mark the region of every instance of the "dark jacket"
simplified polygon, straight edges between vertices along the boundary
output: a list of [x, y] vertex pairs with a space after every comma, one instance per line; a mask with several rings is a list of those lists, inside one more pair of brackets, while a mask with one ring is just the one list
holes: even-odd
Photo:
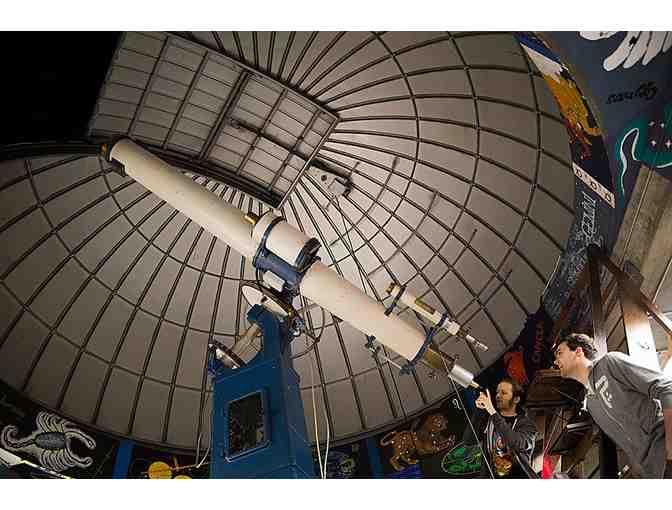
[[469, 425], [462, 440], [469, 445], [480, 441], [490, 467], [483, 461], [481, 466], [480, 477], [485, 478], [491, 478], [490, 469], [494, 469], [492, 465], [492, 455], [494, 432], [498, 433], [502, 436], [507, 447], [513, 451], [518, 463], [524, 471], [531, 471], [530, 465], [534, 448], [537, 433], [537, 429], [533, 420], [523, 413], [518, 414], [514, 425], [510, 426], [499, 413], [489, 416], [484, 411], [476, 411], [473, 421], [478, 438], [474, 439]]

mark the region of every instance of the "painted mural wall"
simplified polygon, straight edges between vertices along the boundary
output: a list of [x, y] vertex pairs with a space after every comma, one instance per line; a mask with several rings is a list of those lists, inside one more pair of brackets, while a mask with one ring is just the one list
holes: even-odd
[[133, 448], [132, 454], [125, 478], [138, 479], [198, 479], [209, 478], [209, 463], [206, 457], [206, 451], [201, 452], [198, 459], [193, 455], [178, 454], [136, 444]]
[[381, 476], [385, 478], [476, 478], [481, 468], [481, 452], [478, 445], [465, 441], [468, 424], [465, 412], [471, 414], [473, 410], [468, 403], [473, 401], [474, 397], [471, 390], [463, 390], [459, 395], [453, 394], [445, 399], [441, 403], [417, 417], [401, 424], [395, 428], [375, 436], [375, 443], [378, 449], [381, 469]]
[[111, 478], [118, 446], [118, 442], [93, 430], [83, 427], [38, 406], [4, 383], [0, 381], [0, 448], [54, 472], [74, 478]]
[[341, 479], [362, 478], [366, 479], [374, 477], [372, 467], [370, 461], [370, 454], [368, 442], [365, 440], [361, 440], [337, 447], [330, 447], [328, 453], [322, 448], [320, 452], [321, 459], [318, 459], [317, 450], [313, 449], [313, 456], [315, 472], [315, 477], [320, 477], [320, 463], [322, 463], [322, 467], [326, 472], [326, 479]]
[[573, 74], [586, 85], [604, 131], [603, 136], [610, 156], [610, 170], [615, 186], [617, 209], [621, 218], [633, 189], [641, 164], [645, 164], [667, 178], [672, 179], [672, 53], [672, 32], [552, 32], [544, 35], [550, 46], [567, 61], [571, 62]]
[[[197, 461], [194, 455], [176, 453], [119, 439], [73, 422], [25, 398], [11, 387], [0, 381], [0, 445], [1, 449], [57, 474], [72, 478], [209, 478], [208, 462], [202, 451]], [[18, 472], [22, 477], [43, 478], [50, 476], [37, 470], [15, 468], [9, 473]], [[124, 444], [128, 454], [126, 459], [118, 459]], [[8, 466], [4, 465], [0, 455], [0, 465], [7, 473]]]
[[557, 320], [561, 310], [586, 263], [586, 247], [594, 242], [610, 250], [616, 239], [618, 223], [614, 181], [609, 169], [609, 157], [601, 126], [584, 91], [576, 81], [568, 68], [542, 38], [532, 33], [515, 33], [522, 48], [540, 72], [554, 97], [568, 133], [573, 170], [575, 177], [575, 195], [574, 202], [575, 218], [571, 228], [564, 255], [560, 259], [557, 270], [543, 298], [543, 306], [553, 320]]
[[557, 320], [561, 309], [586, 262], [585, 247], [593, 241], [610, 252], [615, 241], [641, 165], [645, 164], [668, 178], [672, 178], [672, 38], [672, 32], [549, 32], [544, 34], [520, 33], [515, 34], [523, 49], [542, 75], [557, 103], [569, 135], [572, 164], [575, 175], [575, 216], [565, 253], [544, 297], [543, 305], [553, 319]]

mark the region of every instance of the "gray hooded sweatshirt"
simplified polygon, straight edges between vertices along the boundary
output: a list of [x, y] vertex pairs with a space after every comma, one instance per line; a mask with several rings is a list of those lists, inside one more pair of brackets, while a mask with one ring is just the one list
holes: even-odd
[[639, 464], [647, 478], [662, 478], [666, 463], [666, 454], [664, 424], [662, 409], [672, 409], [672, 380], [661, 373], [639, 365], [631, 357], [619, 352], [611, 352], [594, 362], [588, 378], [586, 396], [587, 408], [597, 425], [624, 451], [631, 463]]

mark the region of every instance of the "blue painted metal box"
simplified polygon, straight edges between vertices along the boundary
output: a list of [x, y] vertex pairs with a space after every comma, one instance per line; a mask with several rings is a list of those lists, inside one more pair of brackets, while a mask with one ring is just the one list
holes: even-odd
[[254, 305], [248, 313], [248, 321], [258, 323], [263, 333], [263, 348], [251, 362], [237, 369], [229, 369], [213, 358], [209, 359], [209, 369], [213, 377], [213, 412], [212, 449], [210, 471], [210, 478], [315, 478], [313, 459], [307, 437], [303, 408], [299, 388], [299, 378], [292, 366], [288, 335], [284, 323], [279, 322], [276, 316], [259, 305]]

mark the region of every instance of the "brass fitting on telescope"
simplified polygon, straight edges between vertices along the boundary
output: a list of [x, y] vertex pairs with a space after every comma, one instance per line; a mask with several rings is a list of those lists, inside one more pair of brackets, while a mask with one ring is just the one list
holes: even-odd
[[256, 214], [252, 212], [247, 212], [249, 213], [245, 214], [244, 219], [249, 223], [254, 226], [258, 222], [259, 218], [260, 217]]

